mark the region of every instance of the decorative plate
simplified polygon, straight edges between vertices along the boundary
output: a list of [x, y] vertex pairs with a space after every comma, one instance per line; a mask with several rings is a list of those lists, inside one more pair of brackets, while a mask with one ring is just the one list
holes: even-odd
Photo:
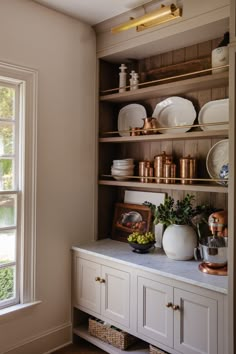
[[[224, 122], [228, 123], [229, 121], [229, 100], [228, 98], [226, 99], [222, 99], [208, 102], [202, 107], [199, 113], [198, 120], [199, 124], [213, 123]], [[226, 125], [218, 125], [204, 126], [200, 128], [205, 131], [214, 130], [219, 130], [228, 129], [228, 124], [224, 124]]]
[[218, 182], [216, 183], [227, 185], [228, 182], [223, 180], [228, 177], [228, 173], [229, 153], [229, 141], [230, 140], [226, 139], [218, 142], [214, 145], [212, 147], [209, 151], [207, 155], [206, 161], [206, 165], [208, 173], [212, 179], [217, 179], [221, 178], [222, 182]]
[[[189, 125], [187, 126], [192, 125], [196, 117], [196, 112], [192, 102], [186, 99], [179, 97], [174, 96], [166, 99], [157, 104], [155, 108], [152, 116], [157, 119], [157, 128], [171, 128], [166, 130], [160, 130], [159, 132], [164, 134], [175, 133], [173, 134], [183, 133], [189, 130], [191, 128], [183, 126]], [[171, 127], [178, 127], [176, 126], [182, 127], [176, 129]]]
[[142, 128], [144, 124], [143, 119], [147, 117], [147, 115], [145, 107], [139, 104], [129, 104], [124, 107], [119, 111], [118, 120], [118, 127], [119, 135], [122, 136], [129, 136], [130, 134], [129, 132], [130, 128], [136, 128], [134, 127]]

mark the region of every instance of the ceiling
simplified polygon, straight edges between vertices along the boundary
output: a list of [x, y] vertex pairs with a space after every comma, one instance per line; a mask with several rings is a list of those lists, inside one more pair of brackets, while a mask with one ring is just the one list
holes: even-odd
[[52, 8], [63, 13], [70, 15], [83, 21], [91, 25], [94, 25], [108, 19], [132, 9], [138, 6], [142, 5], [151, 1], [152, 0], [33, 0], [47, 7]]

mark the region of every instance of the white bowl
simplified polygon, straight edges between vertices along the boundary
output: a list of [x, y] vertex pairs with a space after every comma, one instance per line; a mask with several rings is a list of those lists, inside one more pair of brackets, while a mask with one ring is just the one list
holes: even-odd
[[115, 166], [117, 165], [113, 165], [110, 167], [118, 170], [129, 170], [134, 168], [136, 166], [132, 165], [129, 165], [125, 166], [127, 165], [123, 165]]
[[111, 171], [112, 175], [123, 176], [132, 176], [134, 173], [133, 169], [123, 170], [113, 169], [112, 167]]

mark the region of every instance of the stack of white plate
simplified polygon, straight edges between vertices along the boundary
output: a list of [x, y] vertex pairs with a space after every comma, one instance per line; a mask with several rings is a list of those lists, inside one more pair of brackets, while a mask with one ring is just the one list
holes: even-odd
[[115, 178], [117, 180], [124, 180], [128, 179], [127, 176], [133, 176], [134, 174], [134, 160], [132, 159], [122, 159], [120, 160], [113, 160], [113, 164], [111, 167], [111, 173], [114, 179]]

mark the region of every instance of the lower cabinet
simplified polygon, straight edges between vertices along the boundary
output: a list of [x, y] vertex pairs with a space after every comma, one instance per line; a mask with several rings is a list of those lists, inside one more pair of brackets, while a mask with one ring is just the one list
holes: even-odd
[[206, 297], [183, 290], [148, 279], [142, 277], [138, 277], [138, 333], [142, 334], [157, 342], [175, 349], [180, 353], [189, 354], [214, 354], [218, 353], [218, 337], [217, 314], [218, 309], [217, 304], [217, 300]]
[[75, 264], [74, 272], [76, 280], [74, 286], [74, 305], [86, 310], [91, 314], [95, 316], [100, 315], [104, 316], [106, 319], [111, 320], [128, 328], [130, 324], [130, 276], [129, 272], [122, 271], [111, 267], [78, 257], [76, 256], [74, 266]]
[[[210, 290], [179, 281], [144, 270], [100, 257], [85, 254], [78, 252], [74, 252], [73, 275], [73, 307], [79, 309], [82, 315], [92, 315], [116, 327], [120, 328], [144, 341], [162, 349], [168, 353], [179, 354], [228, 354], [224, 341], [226, 330], [224, 325], [226, 316], [226, 295]], [[108, 349], [108, 353], [117, 353], [115, 351]], [[80, 335], [79, 331], [75, 329], [74, 333]], [[99, 347], [105, 350], [104, 343]], [[147, 353], [147, 351], [138, 351], [138, 353]], [[83, 338], [90, 340], [88, 336]], [[92, 337], [90, 342], [94, 343]]]

